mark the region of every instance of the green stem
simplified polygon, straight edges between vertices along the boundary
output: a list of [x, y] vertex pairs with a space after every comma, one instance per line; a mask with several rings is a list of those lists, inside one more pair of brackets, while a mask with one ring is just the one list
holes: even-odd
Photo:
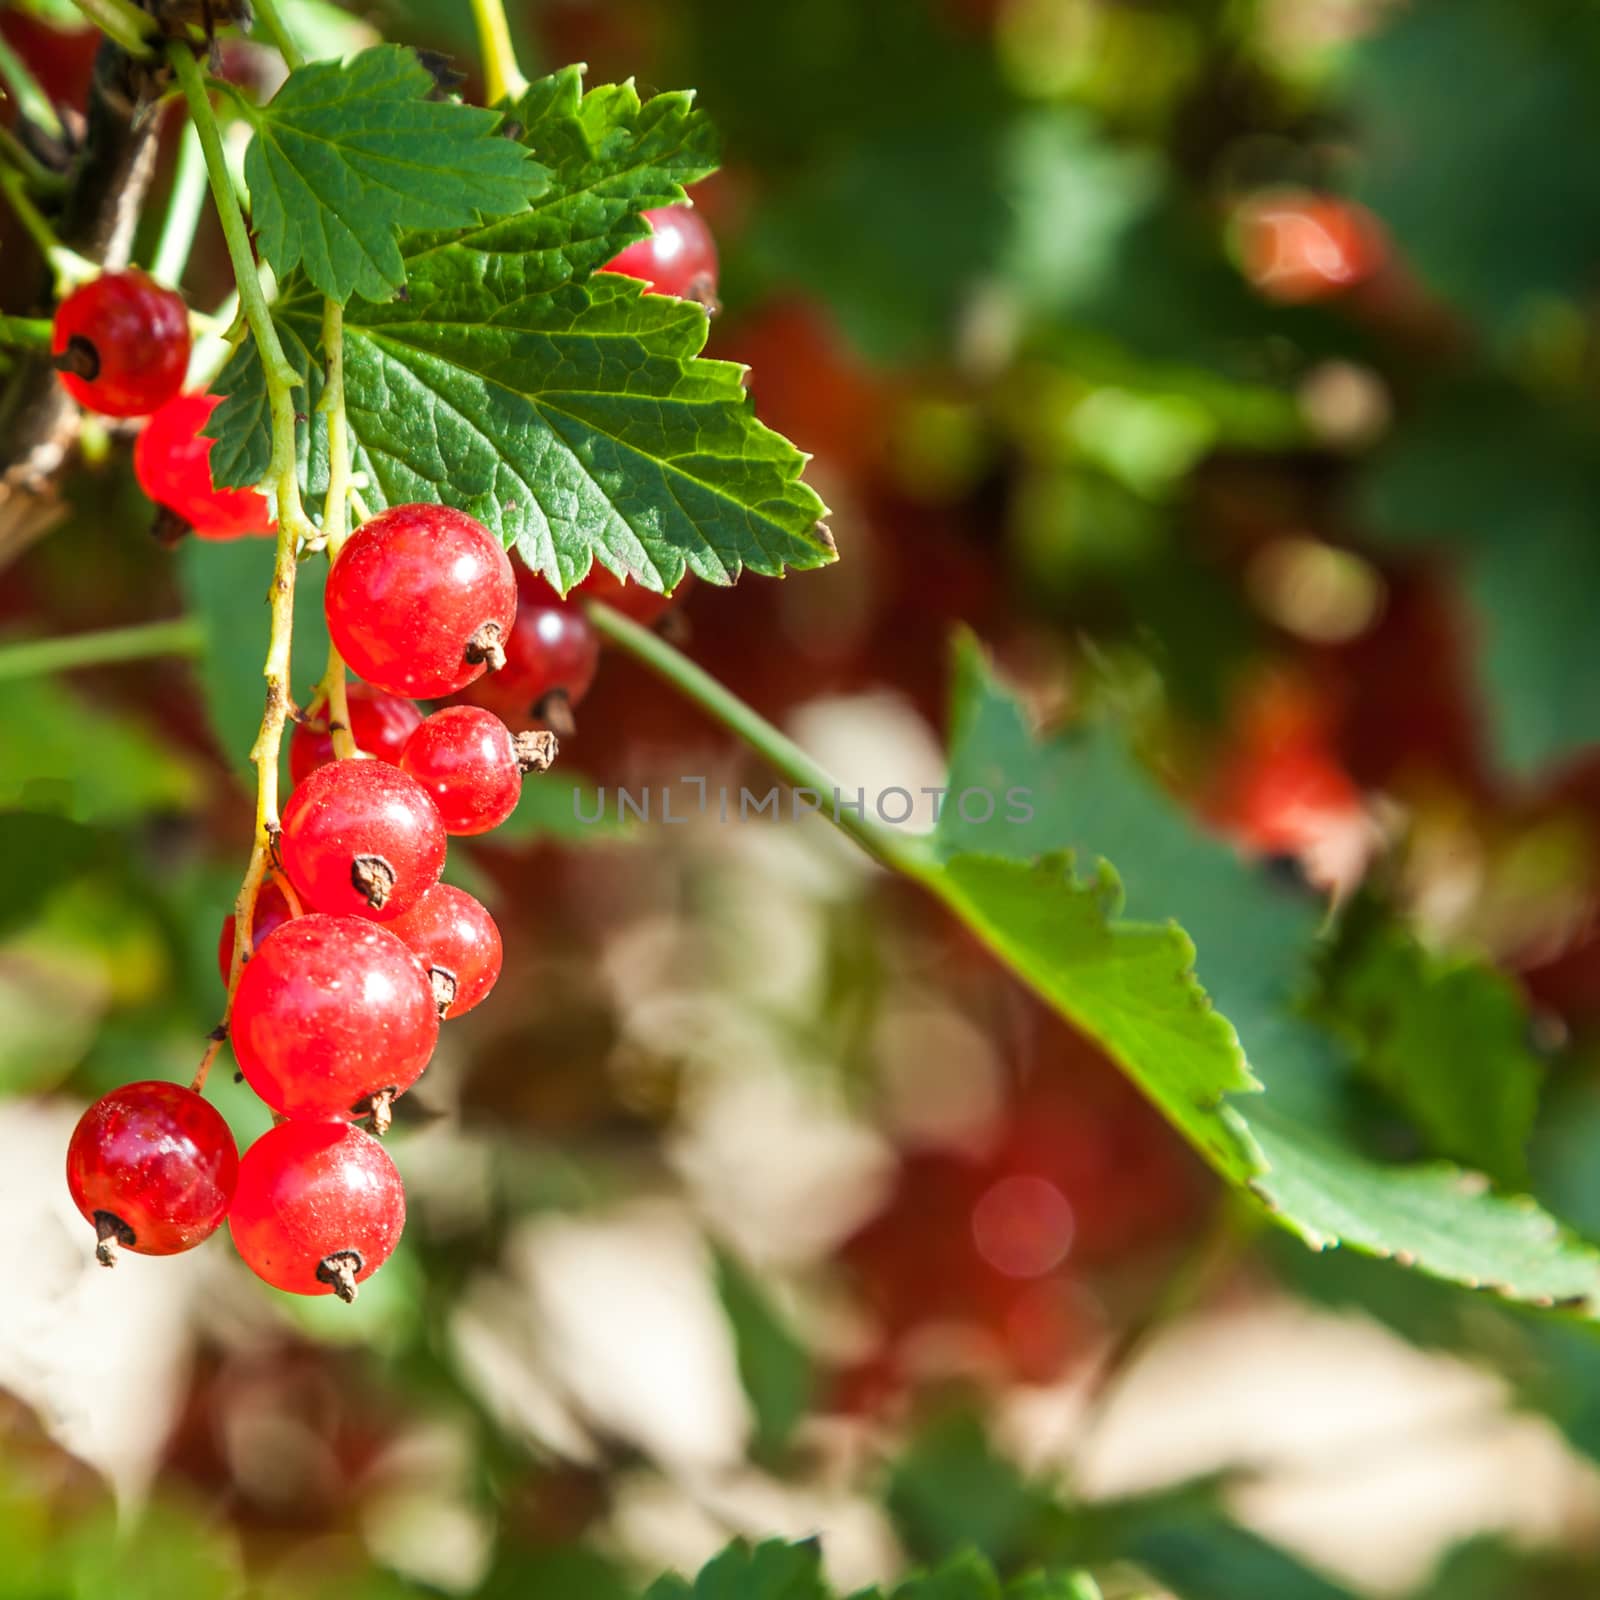
[[515, 99], [528, 89], [528, 80], [518, 64], [502, 0], [472, 0], [472, 7], [477, 27], [484, 64], [487, 102], [493, 105], [505, 99]]
[[60, 139], [63, 128], [52, 101], [8, 42], [0, 35], [0, 76], [6, 83], [21, 115], [54, 138]]
[[668, 682], [761, 755], [793, 787], [821, 797], [820, 814], [885, 867], [923, 882], [928, 877], [925, 851], [917, 835], [902, 836], [832, 801], [841, 786], [818, 762], [735, 695], [654, 632], [599, 603], [587, 602], [586, 609], [597, 630]]
[[130, 0], [72, 0], [78, 10], [129, 55], [138, 57], [148, 53], [151, 44], [150, 35], [153, 19]]
[[306, 59], [283, 20], [277, 9], [276, 0], [255, 0], [254, 10], [257, 20], [264, 25], [287, 65], [291, 71], [303, 65]]
[[53, 275], [58, 295], [63, 295], [73, 287], [98, 275], [101, 269], [98, 265], [60, 243], [52, 227], [35, 205], [27, 191], [27, 184], [20, 172], [10, 168], [0, 168], [0, 186], [25, 229], [45, 260]]
[[274, 493], [280, 529], [297, 543], [313, 533], [303, 510], [298, 486], [294, 389], [301, 380], [286, 358], [261, 285], [246, 225], [232, 185], [218, 123], [197, 61], [182, 43], [169, 44], [168, 55], [186, 99], [201, 143], [214, 202], [223, 228], [243, 312], [255, 339], [269, 398], [273, 445], [272, 456], [264, 483]]
[[0, 156], [18, 170], [35, 192], [54, 195], [62, 194], [68, 185], [65, 175], [48, 167], [29, 150], [9, 128], [0, 128]]
[[18, 641], [0, 646], [0, 681], [42, 676], [81, 668], [168, 655], [196, 655], [204, 645], [204, 631], [195, 619], [185, 617], [45, 639]]
[[0, 344], [8, 347], [38, 350], [47, 350], [50, 346], [53, 324], [47, 319], [5, 315], [0, 315]]
[[150, 271], [158, 281], [176, 287], [180, 283], [192, 249], [207, 190], [207, 176], [203, 151], [195, 124], [189, 123], [183, 129], [164, 221]]
[[200, 141], [212, 193], [228, 248], [243, 312], [254, 337], [268, 393], [272, 428], [272, 454], [264, 484], [274, 495], [279, 523], [271, 590], [269, 643], [263, 669], [266, 691], [263, 716], [250, 755], [257, 774], [256, 823], [250, 860], [235, 903], [236, 931], [223, 1024], [204, 1053], [192, 1085], [201, 1090], [220, 1049], [253, 930], [256, 898], [271, 860], [279, 828], [278, 771], [283, 734], [291, 704], [290, 676], [294, 594], [298, 550], [314, 533], [302, 505], [299, 491], [294, 390], [300, 380], [285, 356], [260, 281], [245, 222], [230, 175], [219, 126], [200, 67], [187, 47], [175, 41], [167, 49]]

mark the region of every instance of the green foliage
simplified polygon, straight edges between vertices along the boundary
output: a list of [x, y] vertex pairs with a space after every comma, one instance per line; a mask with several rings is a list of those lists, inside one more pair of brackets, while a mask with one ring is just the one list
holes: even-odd
[[[651, 1587], [644, 1600], [838, 1600], [823, 1574], [821, 1548], [813, 1541], [790, 1545], [772, 1541], [758, 1545], [732, 1544], [709, 1563], [693, 1581], [670, 1574]], [[1100, 1589], [1088, 1572], [1031, 1573], [1005, 1585], [989, 1561], [970, 1549], [957, 1554], [934, 1570], [914, 1575], [888, 1592], [877, 1588], [852, 1594], [848, 1600], [1100, 1600]]]
[[439, 97], [434, 77], [413, 50], [386, 44], [364, 50], [347, 61], [315, 61], [293, 71], [268, 106], [254, 116], [255, 134], [244, 160], [254, 225], [263, 255], [281, 279], [298, 267], [321, 294], [342, 302], [357, 294], [368, 300], [388, 299], [406, 279], [398, 242], [401, 231], [460, 228], [489, 217], [517, 211], [544, 186], [544, 173], [515, 142], [496, 136], [500, 114]]
[[718, 1295], [734, 1337], [735, 1352], [742, 1385], [754, 1416], [756, 1453], [769, 1457], [782, 1449], [805, 1412], [811, 1396], [813, 1372], [809, 1352], [788, 1327], [761, 1284], [731, 1253], [721, 1249], [715, 1256], [715, 1278]]
[[1399, 547], [1454, 544], [1462, 558], [1465, 586], [1484, 636], [1481, 671], [1497, 749], [1516, 770], [1531, 771], [1600, 736], [1600, 709], [1589, 689], [1596, 657], [1588, 600], [1600, 578], [1600, 559], [1590, 532], [1600, 489], [1592, 422], [1582, 411], [1542, 402], [1502, 380], [1479, 374], [1429, 389], [1367, 473], [1365, 492], [1369, 513], [1381, 535]]
[[971, 1546], [1005, 1566], [1011, 1566], [1052, 1553], [1064, 1540], [1066, 1517], [1049, 1484], [1031, 1482], [993, 1448], [978, 1417], [960, 1410], [928, 1423], [895, 1462], [885, 1489], [885, 1504], [907, 1549], [918, 1559], [936, 1563]]
[[1538, 1107], [1542, 1067], [1527, 1045], [1529, 1024], [1522, 1000], [1509, 979], [1480, 963], [1430, 952], [1404, 930], [1384, 921], [1369, 908], [1358, 908], [1350, 914], [1326, 998], [1335, 1017], [1351, 1030], [1360, 1069], [1405, 1110], [1435, 1153], [1474, 1165], [1502, 1182], [1526, 1182], [1526, 1148]]
[[201, 797], [201, 778], [192, 763], [129, 717], [100, 712], [52, 680], [0, 681], [0, 807], [50, 812], [82, 822], [127, 821], [150, 813], [191, 809]]
[[[982, 675], [970, 650], [959, 664], [951, 787], [1025, 788], [1034, 794], [1032, 821], [1015, 827], [999, 816], [976, 831], [950, 806], [937, 842], [946, 857], [927, 882], [1045, 997], [1101, 1041], [1151, 1099], [1226, 1179], [1249, 1189], [1274, 1218], [1318, 1250], [1341, 1244], [1529, 1304], [1593, 1311], [1600, 1296], [1600, 1256], [1526, 1196], [1500, 1196], [1481, 1175], [1447, 1165], [1389, 1166], [1367, 1157], [1339, 1132], [1339, 1061], [1328, 1040], [1287, 1009], [1306, 980], [1315, 951], [1316, 921], [1308, 902], [1298, 907], [1157, 795], [1103, 732], [1037, 744], [1027, 739], [1018, 707]], [[1111, 853], [1126, 866], [1126, 909], [1146, 924], [1124, 923], [1120, 896], [1067, 887], [1060, 865], [1045, 857], [1029, 868], [1018, 862], [1066, 845]], [[1192, 970], [1183, 933], [1150, 925], [1167, 915], [1194, 931], [1199, 967]], [[977, 842], [1012, 859], [972, 854]], [[1251, 1072], [1267, 1093], [1250, 1095]], [[1227, 1017], [1207, 1011], [1207, 994]]]
[[[834, 555], [822, 504], [800, 480], [804, 456], [757, 421], [735, 365], [698, 358], [708, 330], [704, 310], [693, 303], [644, 294], [634, 280], [591, 273], [645, 231], [637, 210], [673, 200], [713, 163], [709, 133], [686, 95], [659, 95], [642, 104], [630, 85], [602, 87], [581, 96], [575, 69], [534, 85], [512, 111], [551, 177], [537, 204], [521, 214], [459, 234], [411, 234], [401, 242], [409, 289], [404, 300], [352, 305], [345, 321], [345, 382], [356, 469], [366, 473], [373, 507], [416, 500], [445, 501], [479, 518], [564, 592], [595, 560], [654, 589], [672, 589], [688, 570], [714, 583], [730, 583], [745, 569], [766, 574], [821, 565]], [[220, 483], [253, 484], [266, 471], [270, 446], [264, 379], [253, 344], [245, 343], [218, 381], [229, 400], [215, 413], [213, 470]], [[321, 299], [298, 274], [287, 282], [274, 312], [287, 353], [302, 374], [314, 413], [320, 390]], [[302, 438], [311, 489], [320, 486], [325, 446], [308, 422]]]
[[1600, 55], [1600, 19], [1587, 7], [1524, 0], [1432, 0], [1401, 11], [1354, 55], [1347, 86], [1365, 154], [1361, 193], [1393, 231], [1400, 246], [1431, 283], [1496, 332], [1506, 332], [1543, 296], [1587, 294], [1600, 245], [1600, 206], [1588, 168], [1574, 153], [1592, 149], [1600, 135], [1600, 109], [1592, 89]]
[[[200, 621], [206, 634], [200, 662], [200, 681], [217, 746], [243, 771], [262, 718], [264, 691], [262, 672], [270, 629], [268, 603], [274, 563], [273, 543], [259, 538], [225, 542], [189, 543], [178, 557], [190, 613]], [[303, 562], [296, 576], [293, 684], [306, 689], [322, 675], [328, 642], [322, 603], [325, 562]]]

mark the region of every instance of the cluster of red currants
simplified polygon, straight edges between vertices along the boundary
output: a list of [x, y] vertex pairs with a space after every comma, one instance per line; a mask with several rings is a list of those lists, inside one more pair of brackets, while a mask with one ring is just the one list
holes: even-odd
[[[190, 1248], [228, 1218], [239, 1253], [262, 1278], [282, 1289], [346, 1297], [393, 1252], [405, 1217], [402, 1185], [388, 1154], [351, 1120], [365, 1116], [381, 1134], [393, 1101], [418, 1079], [431, 1057], [442, 1020], [467, 1013], [487, 995], [501, 970], [501, 939], [489, 912], [471, 896], [439, 881], [449, 835], [478, 835], [501, 824], [517, 805], [524, 773], [549, 766], [555, 739], [545, 730], [516, 734], [481, 706], [451, 705], [424, 717], [411, 700], [452, 696], [501, 660], [517, 616], [516, 583], [507, 555], [487, 529], [456, 510], [420, 505], [391, 508], [355, 530], [332, 565], [325, 598], [329, 630], [344, 659], [366, 680], [353, 696], [352, 733], [363, 756], [335, 760], [328, 724], [298, 726], [289, 757], [295, 782], [275, 843], [278, 871], [258, 895], [248, 956], [235, 992], [228, 1033], [241, 1074], [280, 1121], [239, 1160], [222, 1117], [194, 1091], [165, 1083], [137, 1083], [109, 1094], [84, 1113], [68, 1152], [69, 1185], [80, 1210], [96, 1224], [104, 1260], [119, 1246], [154, 1255]], [[218, 953], [226, 976], [234, 943], [230, 918]]]
[[[524, 772], [546, 769], [598, 667], [599, 640], [584, 611], [511, 561], [487, 528], [452, 508], [413, 504], [388, 509], [355, 530], [332, 563], [324, 599], [330, 636], [360, 680], [347, 688], [348, 729], [359, 757], [338, 760], [329, 719], [299, 721], [289, 746], [293, 786], [274, 844], [274, 871], [261, 885], [226, 1028], [241, 1074], [278, 1120], [240, 1159], [225, 1120], [196, 1090], [157, 1080], [127, 1084], [86, 1110], [71, 1139], [66, 1167], [73, 1201], [97, 1230], [99, 1260], [112, 1265], [118, 1248], [160, 1256], [193, 1248], [227, 1220], [239, 1254], [263, 1280], [290, 1292], [346, 1298], [393, 1253], [406, 1216], [401, 1178], [380, 1143], [394, 1101], [416, 1082], [431, 1058], [441, 1024], [478, 1006], [499, 978], [503, 946], [492, 917], [474, 897], [440, 881], [449, 835], [479, 835], [502, 824], [518, 804]], [[61, 302], [53, 341], [63, 381], [80, 404], [113, 416], [150, 416], [134, 454], [145, 491], [198, 534], [218, 539], [272, 530], [267, 500], [254, 490], [218, 490], [211, 482], [205, 424], [218, 400], [181, 391], [190, 353], [183, 301], [137, 271], [104, 274]], [[690, 209], [650, 213], [655, 231], [612, 264], [657, 292], [714, 299], [717, 257], [707, 229]], [[670, 600], [596, 568], [581, 587], [640, 621], [653, 621]], [[232, 977], [235, 927], [228, 917], [218, 947], [224, 983]], [[515, 735], [497, 713], [541, 728]], [[451, 701], [425, 717], [415, 700]]]

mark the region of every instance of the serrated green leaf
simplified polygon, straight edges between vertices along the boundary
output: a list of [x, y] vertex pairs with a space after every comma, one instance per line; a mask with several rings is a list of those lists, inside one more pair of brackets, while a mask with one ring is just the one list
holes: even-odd
[[693, 1584], [675, 1575], [664, 1576], [647, 1593], [646, 1600], [737, 1600], [832, 1600], [822, 1575], [820, 1548], [813, 1542], [790, 1544], [773, 1540], [754, 1546], [741, 1542], [729, 1546], [702, 1570]]
[[1254, 1086], [1231, 1023], [1213, 1008], [1194, 975], [1195, 948], [1180, 926], [1131, 923], [1121, 918], [1121, 886], [1108, 866], [1092, 884], [1077, 877], [1070, 856], [1046, 857], [1030, 865], [994, 857], [955, 855], [946, 861], [934, 885], [944, 900], [993, 950], [1073, 1023], [1100, 1042], [1179, 1129], [1233, 1183], [1247, 1183], [1259, 1168], [1260, 1155], [1223, 1097]]
[[995, 1450], [977, 1416], [957, 1411], [928, 1422], [893, 1466], [884, 1499], [899, 1535], [915, 1558], [931, 1563], [961, 1557], [962, 1551], [975, 1550], [1004, 1565], [1037, 1558], [1042, 1547], [1055, 1541], [1063, 1516], [1049, 1485], [1027, 1480], [1015, 1463]]
[[[345, 319], [345, 384], [356, 469], [367, 474], [369, 504], [443, 501], [479, 518], [565, 592], [595, 560], [653, 589], [671, 589], [688, 570], [713, 583], [729, 584], [745, 569], [766, 574], [821, 565], [834, 557], [819, 498], [801, 481], [804, 456], [757, 421], [734, 364], [698, 359], [708, 330], [704, 310], [694, 303], [645, 294], [634, 280], [592, 272], [643, 231], [636, 208], [670, 201], [709, 164], [708, 135], [685, 95], [664, 95], [641, 104], [630, 86], [596, 89], [579, 99], [577, 74], [570, 71], [533, 87], [520, 107], [531, 120], [524, 138], [551, 161], [551, 184], [529, 211], [460, 235], [414, 235], [402, 244], [410, 289], [405, 302], [352, 305]], [[271, 456], [263, 378], [252, 346], [245, 342], [215, 386], [229, 397], [214, 415], [213, 471], [220, 483], [258, 482]], [[299, 275], [285, 287], [274, 312], [289, 358], [305, 379], [309, 417], [319, 395], [320, 301]], [[326, 466], [320, 431], [306, 425], [300, 446], [311, 493], [321, 488]]]
[[344, 61], [314, 61], [293, 71], [270, 103], [258, 113], [244, 168], [260, 250], [281, 280], [299, 266], [319, 293], [342, 302], [357, 294], [371, 301], [389, 297], [406, 281], [398, 239], [403, 231], [459, 228], [519, 210], [545, 185], [545, 175], [517, 142], [496, 136], [500, 113], [433, 97], [435, 80], [413, 50], [383, 43]]
[[1526, 1146], [1538, 1108], [1542, 1067], [1528, 1046], [1529, 1018], [1516, 987], [1502, 974], [1479, 963], [1429, 951], [1397, 925], [1377, 923], [1359, 906], [1347, 919], [1346, 948], [1337, 961], [1327, 996], [1328, 1006], [1359, 1042], [1359, 1067], [1403, 1108], [1430, 1144], [1432, 1153], [1476, 1166], [1501, 1181], [1526, 1181]]
[[[1330, 1042], [1299, 1020], [1275, 1021], [1311, 960], [1315, 929], [1258, 872], [1201, 832], [1126, 762], [1110, 759], [1104, 735], [1028, 742], [1017, 706], [978, 671], [970, 653], [961, 668], [951, 786], [1027, 787], [1048, 798], [1027, 825], [988, 824], [981, 842], [1018, 859], [962, 854], [974, 835], [957, 810], [935, 841], [947, 858], [924, 879], [1068, 1019], [1091, 1032], [1223, 1176], [1247, 1187], [1278, 1221], [1316, 1249], [1345, 1246], [1532, 1305], [1593, 1310], [1600, 1301], [1600, 1256], [1528, 1197], [1496, 1194], [1485, 1178], [1447, 1165], [1385, 1166], [1342, 1143], [1334, 1125]], [[1145, 925], [1124, 923], [1119, 900], [1068, 878], [1058, 858], [1038, 856], [1047, 839], [1052, 848], [1111, 849], [1124, 871], [1127, 910]], [[1184, 934], [1149, 924], [1175, 912], [1197, 933], [1198, 966], [1190, 970]], [[1227, 1009], [1228, 1019], [1207, 1011], [1207, 989]], [[1267, 1093], [1244, 1095], [1252, 1072]]]
[[729, 1252], [718, 1250], [714, 1262], [717, 1293], [732, 1332], [741, 1383], [754, 1415], [756, 1448], [767, 1455], [782, 1448], [806, 1410], [812, 1387], [812, 1362], [807, 1351], [779, 1315], [761, 1284]]
[[1003, 1600], [1000, 1584], [991, 1564], [976, 1552], [968, 1551], [958, 1555], [933, 1572], [912, 1577], [893, 1591], [893, 1600]]

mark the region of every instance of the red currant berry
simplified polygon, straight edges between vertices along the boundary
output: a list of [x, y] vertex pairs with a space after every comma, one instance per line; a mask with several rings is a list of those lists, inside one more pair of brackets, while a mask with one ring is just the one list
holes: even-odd
[[503, 953], [499, 930], [486, 908], [472, 896], [450, 885], [440, 884], [431, 888], [411, 910], [389, 927], [408, 946], [428, 970], [442, 1018], [449, 1020], [465, 1014], [486, 998], [501, 972]]
[[516, 610], [516, 587], [507, 553], [481, 524], [453, 509], [425, 504], [391, 508], [360, 527], [348, 540], [330, 570], [324, 599], [331, 638], [353, 670], [378, 687], [415, 698], [441, 697], [456, 692], [480, 675], [486, 666], [499, 667]]
[[51, 345], [63, 384], [76, 401], [90, 410], [116, 417], [149, 415], [179, 394], [190, 357], [189, 314], [180, 296], [160, 286], [138, 269], [105, 273], [69, 294], [56, 309]]
[[572, 592], [603, 603], [642, 625], [649, 626], [656, 621], [684, 595], [693, 582], [692, 575], [686, 574], [672, 594], [663, 594], [645, 587], [641, 584], [617, 577], [597, 563]]
[[651, 224], [652, 234], [624, 249], [605, 269], [642, 280], [653, 293], [698, 300], [711, 309], [715, 308], [718, 271], [717, 251], [711, 231], [698, 212], [690, 205], [682, 204], [643, 212], [644, 219]]
[[521, 794], [523, 772], [547, 769], [555, 753], [555, 741], [549, 733], [524, 733], [513, 736], [503, 721], [490, 712], [470, 704], [446, 707], [428, 717], [410, 737], [401, 756], [400, 767], [422, 785], [434, 802], [448, 834], [479, 835], [501, 825], [515, 809]]
[[229, 1025], [230, 1040], [241, 1072], [259, 1097], [273, 1110], [294, 1118], [326, 1118], [366, 1114], [388, 1090], [384, 1106], [418, 1080], [437, 1041], [438, 1019], [430, 982], [415, 954], [393, 934], [362, 919], [311, 914], [287, 922], [261, 943], [242, 975]]
[[505, 664], [499, 671], [471, 686], [470, 699], [515, 723], [531, 720], [547, 726], [564, 738], [576, 731], [572, 713], [591, 687], [599, 664], [600, 642], [591, 622], [577, 605], [561, 600], [538, 579], [545, 591], [543, 599], [535, 599], [525, 591], [505, 647]]
[[[351, 735], [359, 751], [396, 766], [406, 742], [423, 720], [422, 712], [408, 699], [379, 690], [357, 679], [346, 685]], [[293, 783], [300, 784], [315, 770], [337, 759], [325, 709], [320, 723], [307, 721], [296, 725], [290, 741], [290, 770]]]
[[355, 1299], [357, 1286], [388, 1260], [400, 1238], [405, 1222], [404, 1189], [392, 1160], [376, 1140], [348, 1123], [289, 1121], [272, 1128], [247, 1150], [239, 1166], [239, 1179], [229, 1227], [240, 1256], [257, 1275], [276, 1288], [304, 1295], [338, 1294], [346, 1303]]
[[[262, 883], [258, 893], [253, 918], [253, 935], [250, 948], [251, 955], [266, 937], [295, 914], [279, 884], [273, 878]], [[229, 981], [236, 928], [236, 916], [230, 912], [223, 921], [218, 944], [218, 961], [223, 984]]]
[[1378, 221], [1362, 207], [1336, 198], [1292, 189], [1260, 194], [1242, 206], [1234, 221], [1244, 275], [1264, 297], [1286, 303], [1305, 303], [1332, 298], [1371, 278], [1383, 264], [1389, 250]]
[[220, 540], [274, 532], [275, 524], [267, 498], [254, 489], [218, 489], [212, 482], [209, 463], [214, 441], [200, 433], [220, 401], [209, 394], [186, 394], [172, 399], [155, 412], [135, 442], [133, 455], [136, 477], [147, 496], [176, 515], [201, 538]]
[[130, 1084], [105, 1095], [86, 1110], [72, 1135], [67, 1156], [67, 1177], [72, 1198], [83, 1216], [95, 1225], [99, 1239], [97, 1255], [104, 1265], [114, 1265], [117, 1246], [147, 1255], [168, 1255], [190, 1249], [210, 1235], [226, 1216], [234, 1192], [239, 1163], [233, 1137], [220, 1113], [196, 1092], [171, 1082], [146, 1081]]
[[386, 762], [354, 758], [319, 767], [294, 789], [282, 815], [279, 854], [291, 883], [310, 907], [323, 912], [387, 920], [407, 910], [440, 875], [446, 856], [446, 834], [435, 805], [415, 779]]

